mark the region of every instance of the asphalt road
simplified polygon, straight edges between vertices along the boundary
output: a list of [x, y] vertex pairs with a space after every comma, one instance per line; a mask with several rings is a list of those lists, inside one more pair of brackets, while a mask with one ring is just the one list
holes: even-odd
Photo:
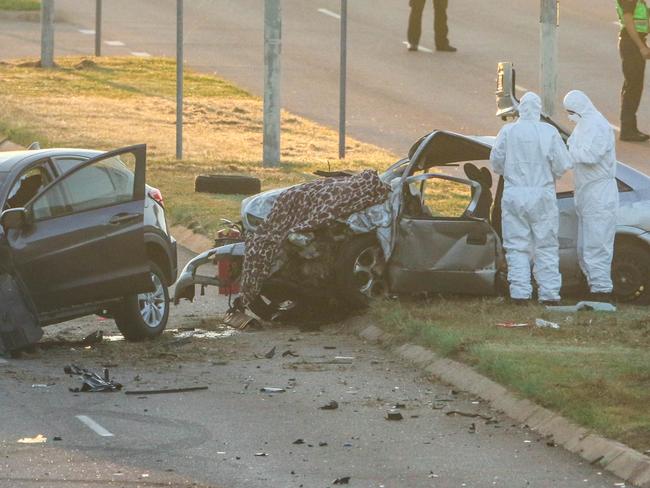
[[[502, 123], [493, 116], [496, 62], [508, 59], [516, 64], [518, 84], [523, 88], [538, 90], [539, 0], [472, 2], [449, 2], [450, 41], [459, 48], [459, 53], [408, 53], [404, 45], [408, 8], [406, 0], [356, 0], [349, 3], [349, 134], [403, 154], [421, 134], [438, 127], [473, 134], [496, 134]], [[283, 107], [336, 128], [338, 114], [338, 0], [283, 0]], [[262, 94], [263, 0], [194, 0], [186, 2], [186, 62], [201, 70], [218, 73], [257, 94]], [[613, 124], [618, 124], [619, 95], [622, 78], [617, 50], [616, 14], [611, 0], [577, 0], [561, 4], [559, 87], [557, 120], [568, 123], [560, 106], [562, 95], [572, 88], [584, 89]], [[175, 0], [113, 0], [104, 3], [104, 54], [175, 55]], [[57, 13], [62, 20], [57, 27], [57, 53], [92, 54], [95, 39], [86, 32], [94, 28], [94, 1], [57, 0]], [[38, 24], [0, 21], [0, 59], [39, 53]], [[649, 144], [624, 143], [619, 145], [619, 158], [647, 172]], [[422, 46], [432, 48], [432, 10], [428, 4], [425, 10]], [[649, 95], [648, 91], [639, 112], [640, 127], [650, 131]]]
[[[460, 487], [611, 487], [620, 482], [491, 410], [477, 400], [434, 381], [378, 348], [364, 343], [337, 325], [310, 332], [287, 327], [231, 335], [225, 329], [217, 339], [175, 338], [170, 331], [162, 340], [138, 345], [109, 340], [89, 350], [70, 344], [47, 349], [32, 357], [0, 363], [0, 488], [204, 486], [231, 488], [329, 487], [335, 479], [351, 476], [350, 486], [379, 488]], [[97, 371], [106, 366], [127, 391], [205, 385], [209, 390], [180, 394], [71, 393], [68, 388], [81, 386], [79, 381], [63, 374], [63, 366], [73, 362]], [[198, 306], [187, 304], [175, 309], [169, 327], [205, 326], [225, 305], [209, 294], [200, 299]], [[112, 323], [91, 317], [47, 328], [47, 340], [58, 336], [76, 340], [99, 328], [109, 335], [115, 331]], [[384, 414], [398, 403], [404, 420], [387, 421]], [[16, 441], [41, 434], [49, 439], [43, 444], [23, 444]], [[286, 388], [286, 393], [269, 394], [259, 391], [265, 387]], [[319, 409], [334, 399], [340, 405], [336, 411]], [[475, 418], [453, 415], [452, 411], [484, 415]], [[272, 359], [264, 356], [273, 346], [277, 351]]]

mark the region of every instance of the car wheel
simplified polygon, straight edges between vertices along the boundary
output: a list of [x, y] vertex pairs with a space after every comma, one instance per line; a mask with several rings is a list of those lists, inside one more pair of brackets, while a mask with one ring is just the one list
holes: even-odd
[[646, 304], [650, 303], [650, 252], [641, 244], [626, 242], [615, 245], [614, 256], [612, 266], [612, 278], [614, 286], [614, 294], [617, 300], [621, 302], [628, 302], [636, 304]]
[[157, 265], [150, 263], [151, 277], [155, 290], [153, 291], [125, 297], [120, 305], [114, 312], [114, 319], [118, 328], [127, 340], [138, 341], [155, 337], [161, 334], [167, 325], [169, 313], [170, 301], [168, 288], [164, 283], [164, 275]]
[[384, 276], [385, 272], [385, 259], [380, 245], [374, 236], [369, 234], [356, 237], [342, 245], [337, 261], [336, 276], [339, 292], [339, 296], [346, 304], [355, 309], [368, 307], [369, 299], [384, 296], [387, 292], [387, 287]]
[[260, 193], [261, 189], [261, 183], [260, 179], [254, 177], [238, 175], [198, 175], [195, 180], [195, 191], [200, 192], [224, 194], [236, 194], [251, 195]]

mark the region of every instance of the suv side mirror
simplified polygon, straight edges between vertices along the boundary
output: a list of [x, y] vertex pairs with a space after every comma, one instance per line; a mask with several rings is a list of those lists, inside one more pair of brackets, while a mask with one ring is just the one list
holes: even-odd
[[26, 209], [22, 208], [14, 208], [12, 209], [8, 209], [4, 211], [0, 215], [0, 223], [4, 228], [5, 230], [14, 229], [20, 229], [26, 226], [28, 221]]

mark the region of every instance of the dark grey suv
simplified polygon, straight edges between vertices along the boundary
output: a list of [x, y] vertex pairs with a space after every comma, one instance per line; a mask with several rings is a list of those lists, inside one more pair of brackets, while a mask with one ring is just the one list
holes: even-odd
[[0, 314], [0, 351], [29, 341], [19, 325], [21, 304], [16, 305], [16, 291], [21, 296], [26, 316], [34, 317], [36, 328], [90, 314], [112, 315], [126, 339], [139, 340], [158, 335], [165, 329], [169, 312], [169, 296], [167, 288], [175, 281], [177, 272], [176, 242], [168, 233], [160, 191], [145, 184], [146, 145], [137, 145], [109, 152], [80, 149], [53, 149], [0, 152]]

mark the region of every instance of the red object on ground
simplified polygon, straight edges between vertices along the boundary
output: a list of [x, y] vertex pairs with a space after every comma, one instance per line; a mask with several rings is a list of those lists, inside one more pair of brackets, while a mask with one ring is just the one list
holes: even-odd
[[[222, 281], [229, 282], [232, 275], [232, 261], [228, 259], [225, 259], [218, 262], [218, 278]], [[219, 230], [217, 234], [217, 239], [238, 239], [241, 235], [237, 229], [228, 228]], [[219, 286], [219, 295], [225, 295], [238, 294], [240, 291], [240, 283], [237, 281], [225, 286]]]

